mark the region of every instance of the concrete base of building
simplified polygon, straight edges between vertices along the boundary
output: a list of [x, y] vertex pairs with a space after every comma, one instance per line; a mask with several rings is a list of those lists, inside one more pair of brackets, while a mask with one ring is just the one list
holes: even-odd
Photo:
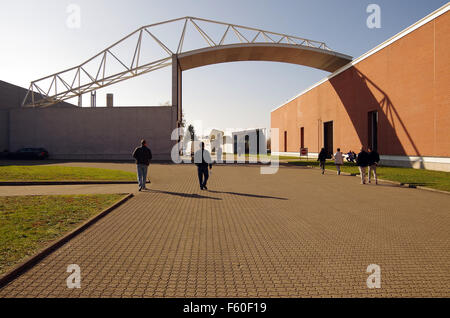
[[[417, 169], [423, 169], [441, 171], [445, 171], [450, 172], [450, 157], [431, 157], [409, 156], [401, 156], [385, 155], [381, 155], [381, 165], [387, 166], [400, 167], [412, 168]], [[273, 152], [272, 155], [286, 156], [293, 157], [300, 157], [300, 153], [288, 152]], [[309, 153], [307, 158], [318, 158], [318, 153]], [[306, 158], [304, 155], [300, 158]]]
[[405, 167], [417, 169], [425, 169], [430, 170], [445, 171], [450, 172], [450, 158], [446, 157], [430, 157], [408, 156], [398, 156], [382, 155], [381, 158], [381, 162], [383, 165], [390, 166]]

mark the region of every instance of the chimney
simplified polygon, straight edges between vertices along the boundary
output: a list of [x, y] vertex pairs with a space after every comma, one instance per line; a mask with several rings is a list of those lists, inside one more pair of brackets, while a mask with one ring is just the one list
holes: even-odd
[[109, 107], [113, 107], [113, 94], [110, 93], [106, 95], [106, 106]]
[[92, 91], [91, 94], [91, 106], [92, 108], [96, 107], [96, 91]]

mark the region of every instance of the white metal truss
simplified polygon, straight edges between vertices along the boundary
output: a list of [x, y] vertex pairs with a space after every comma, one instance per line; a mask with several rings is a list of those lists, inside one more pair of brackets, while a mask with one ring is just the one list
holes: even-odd
[[[46, 107], [113, 84], [141, 75], [172, 65], [172, 56], [186, 52], [184, 47], [187, 27], [199, 33], [204, 41], [203, 47], [217, 47], [230, 44], [225, 42], [226, 37], [235, 43], [279, 43], [311, 47], [326, 50], [330, 50], [325, 43], [289, 35], [248, 27], [192, 17], [184, 17], [144, 26], [131, 33], [91, 58], [79, 65], [31, 82], [28, 92], [23, 101], [22, 106]], [[173, 23], [181, 23], [184, 21], [176, 49], [172, 49], [153, 33], [154, 28]], [[142, 42], [144, 37], [151, 40], [165, 52], [163, 57], [149, 62], [142, 62], [143, 51]], [[134, 51], [131, 59], [124, 59], [117, 56], [114, 52], [114, 48], [133, 38], [138, 38], [129, 49]], [[225, 31], [217, 35], [208, 34], [205, 30], [209, 24], [222, 27]], [[109, 75], [108, 68], [110, 59], [120, 66], [120, 70]], [[95, 63], [94, 71], [86, 69], [88, 65]], [[203, 23], [203, 28], [199, 25]], [[198, 48], [202, 48], [201, 44]]]

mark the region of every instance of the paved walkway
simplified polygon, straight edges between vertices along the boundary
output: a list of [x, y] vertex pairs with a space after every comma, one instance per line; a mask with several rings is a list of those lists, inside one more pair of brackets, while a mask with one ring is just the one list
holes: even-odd
[[[357, 177], [339, 176], [329, 173], [322, 177], [316, 169], [281, 168], [276, 175], [260, 175], [258, 167], [215, 166], [209, 185], [210, 191], [199, 191], [194, 166], [154, 165], [151, 170], [152, 191], [140, 193], [39, 263], [23, 275], [0, 290], [0, 296], [9, 297], [234, 297], [346, 297], [350, 296], [371, 297], [396, 297], [400, 296], [423, 297], [450, 297], [450, 252], [450, 195], [385, 185], [360, 185]], [[67, 289], [66, 280], [69, 275], [66, 271], [68, 264], [78, 264], [81, 269], [81, 289]], [[381, 265], [381, 289], [368, 289], [366, 269], [369, 264]]]

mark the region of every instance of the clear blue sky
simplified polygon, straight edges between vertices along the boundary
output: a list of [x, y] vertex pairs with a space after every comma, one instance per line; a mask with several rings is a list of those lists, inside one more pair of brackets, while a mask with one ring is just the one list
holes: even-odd
[[[317, 0], [313, 1], [293, 0], [133, 0], [122, 1], [114, 0], [17, 0], [13, 1], [1, 1], [0, 14], [1, 45], [0, 57], [0, 79], [26, 88], [30, 81], [79, 64], [141, 26], [184, 16], [194, 16], [269, 30], [326, 42], [334, 50], [355, 57], [359, 56], [445, 4], [444, 0]], [[183, 72], [183, 105], [187, 121], [202, 120], [204, 127], [229, 128], [269, 127], [271, 110], [324, 77], [328, 73], [305, 67], [281, 63], [263, 62], [239, 62], [208, 66]], [[170, 67], [102, 90], [98, 92], [97, 105], [105, 105], [105, 93], [115, 93], [115, 105], [159, 105], [171, 99]], [[366, 8], [373, 2], [381, 7], [381, 29], [369, 29], [366, 25]], [[68, 28], [66, 22], [69, 15], [66, 11], [69, 4], [77, 4], [81, 9], [81, 28]], [[84, 105], [89, 105], [89, 96], [84, 96]]]

